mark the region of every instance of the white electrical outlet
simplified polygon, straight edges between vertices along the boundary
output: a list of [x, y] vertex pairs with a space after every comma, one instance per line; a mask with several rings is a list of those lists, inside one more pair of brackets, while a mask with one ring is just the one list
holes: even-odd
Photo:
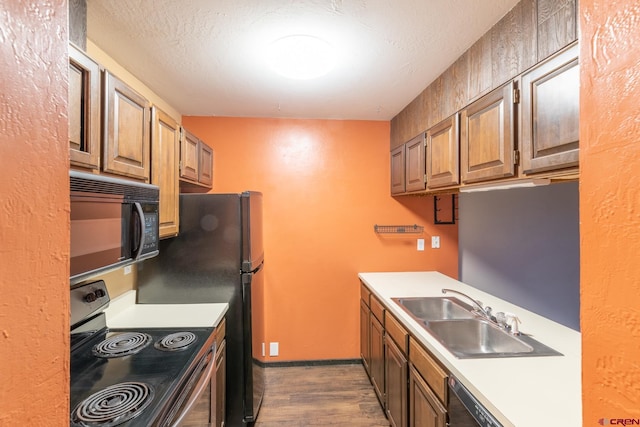
[[277, 342], [271, 342], [269, 345], [269, 356], [278, 356], [279, 354], [279, 343]]
[[424, 239], [417, 239], [417, 251], [424, 251], [425, 247], [425, 243]]
[[124, 275], [127, 275], [131, 273], [132, 271], [132, 266], [130, 265], [128, 265], [124, 267]]
[[262, 343], [261, 350], [262, 348], [262, 355], [263, 357], [266, 356], [266, 348], [265, 343]]
[[431, 241], [431, 247], [434, 248], [440, 248], [440, 237], [438, 236], [432, 236]]

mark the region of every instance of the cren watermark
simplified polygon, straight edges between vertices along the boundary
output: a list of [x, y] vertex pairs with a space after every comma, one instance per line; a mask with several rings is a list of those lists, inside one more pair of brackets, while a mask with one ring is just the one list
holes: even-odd
[[636, 418], [611, 418], [613, 419], [606, 418], [602, 418], [597, 421], [601, 425], [618, 425], [622, 426], [633, 425], [640, 425], [640, 419]]

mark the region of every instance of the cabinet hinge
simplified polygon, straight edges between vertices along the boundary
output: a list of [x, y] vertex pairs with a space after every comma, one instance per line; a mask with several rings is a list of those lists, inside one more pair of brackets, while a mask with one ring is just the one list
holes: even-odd
[[179, 172], [182, 172], [182, 160], [180, 160], [179, 163]]
[[520, 92], [518, 88], [514, 88], [513, 91], [513, 102], [514, 104], [518, 104], [520, 101]]
[[425, 138], [424, 143], [424, 147], [426, 150], [427, 146], [427, 141]]
[[426, 184], [427, 181], [427, 174], [424, 174], [424, 178], [423, 179]]
[[514, 157], [513, 155], [514, 161], [514, 165], [519, 165], [520, 159], [520, 155], [519, 150], [514, 150]]

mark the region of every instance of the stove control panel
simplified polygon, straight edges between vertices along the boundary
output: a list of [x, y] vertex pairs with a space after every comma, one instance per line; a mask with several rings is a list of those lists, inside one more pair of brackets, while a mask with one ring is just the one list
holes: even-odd
[[105, 282], [102, 280], [75, 286], [71, 290], [71, 296], [70, 300], [71, 310], [71, 328], [78, 323], [90, 317], [94, 314], [102, 311], [107, 307], [110, 300]]

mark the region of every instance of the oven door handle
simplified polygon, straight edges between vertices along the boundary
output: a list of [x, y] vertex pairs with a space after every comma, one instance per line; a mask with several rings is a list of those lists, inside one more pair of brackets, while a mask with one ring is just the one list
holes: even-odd
[[183, 408], [182, 412], [176, 416], [171, 424], [171, 427], [177, 427], [191, 410], [202, 394], [205, 388], [210, 381], [215, 368], [215, 346], [213, 350], [209, 353], [210, 359], [204, 369], [206, 371], [203, 377], [201, 377]]

